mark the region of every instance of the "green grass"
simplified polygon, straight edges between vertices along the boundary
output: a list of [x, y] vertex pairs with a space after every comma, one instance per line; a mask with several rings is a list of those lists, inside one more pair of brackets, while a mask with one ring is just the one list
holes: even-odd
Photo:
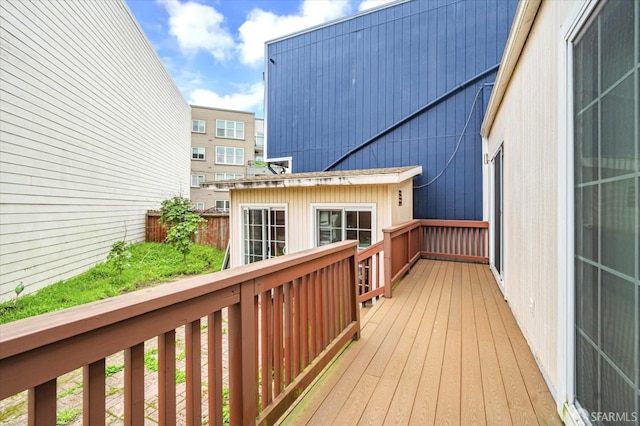
[[64, 409], [57, 412], [57, 420], [56, 424], [60, 426], [66, 425], [70, 423], [81, 413], [81, 409], [73, 409]]
[[84, 273], [70, 279], [47, 286], [36, 293], [19, 297], [15, 308], [12, 301], [0, 304], [0, 324], [71, 307], [115, 296], [160, 283], [175, 280], [184, 276], [214, 272], [219, 270], [225, 253], [210, 246], [194, 245], [185, 264], [180, 253], [167, 244], [155, 243], [141, 243], [127, 246], [132, 255], [129, 260], [130, 266], [122, 272], [121, 280], [109, 263], [100, 263]]

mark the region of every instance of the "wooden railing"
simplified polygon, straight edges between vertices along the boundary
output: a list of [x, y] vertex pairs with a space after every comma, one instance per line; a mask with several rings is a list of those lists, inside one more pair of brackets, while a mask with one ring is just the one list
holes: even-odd
[[358, 266], [358, 302], [364, 304], [380, 297], [384, 292], [384, 281], [381, 272], [381, 267], [383, 263], [381, 261], [383, 245], [383, 240], [360, 251], [357, 256]]
[[460, 221], [438, 220], [421, 220], [422, 230], [422, 239], [423, 243], [422, 254], [425, 257], [479, 262], [488, 263], [489, 259], [488, 249], [489, 245], [488, 230], [488, 223], [481, 221]]
[[403, 224], [388, 228], [383, 230], [384, 236], [384, 273], [385, 277], [384, 294], [387, 298], [391, 297], [392, 286], [403, 276], [420, 257], [421, 253], [421, 234], [420, 230], [421, 224], [421, 220], [413, 220]]
[[[0, 326], [0, 400], [28, 389], [29, 425], [56, 425], [56, 384], [58, 376], [83, 367], [83, 424], [105, 425], [105, 357], [124, 350], [124, 423], [136, 425], [145, 423], [145, 342], [157, 338], [158, 352], [158, 422], [164, 425], [176, 425], [176, 330], [184, 326], [186, 351], [186, 424], [202, 424], [203, 392], [208, 398], [209, 424], [223, 424], [223, 316], [227, 316], [230, 424], [273, 424], [301, 392], [327, 364], [350, 340], [359, 336], [359, 314], [357, 298], [357, 242], [347, 241], [203, 276], [199, 276]], [[203, 334], [202, 321], [207, 321], [205, 340], [208, 378], [203, 390], [201, 353]]]

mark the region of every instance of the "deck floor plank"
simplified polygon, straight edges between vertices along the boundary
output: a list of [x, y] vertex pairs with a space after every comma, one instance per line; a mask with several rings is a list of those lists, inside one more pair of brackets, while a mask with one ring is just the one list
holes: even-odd
[[513, 424], [537, 424], [537, 419], [530, 400], [518, 365], [504, 323], [500, 314], [498, 306], [502, 304], [506, 305], [504, 298], [498, 296], [488, 284], [487, 275], [483, 273], [479, 280], [484, 281], [483, 290], [484, 295], [497, 355], [509, 405]]
[[440, 270], [444, 274], [445, 269], [442, 264], [433, 262], [434, 266], [430, 273], [420, 299], [414, 313], [420, 309], [426, 301], [415, 341], [388, 411], [385, 422], [389, 424], [407, 424], [412, 411], [407, 408], [413, 405], [420, 379], [418, 372], [422, 371], [424, 365], [434, 323], [444, 279], [438, 279]]
[[532, 354], [492, 275], [486, 265], [426, 260], [420, 260], [394, 289], [393, 298], [379, 300], [363, 318], [361, 339], [350, 344], [330, 365], [281, 420], [281, 424], [338, 424], [343, 425], [366, 424], [449, 424], [456, 425], [561, 424], [554, 402]]
[[486, 425], [486, 419], [484, 409], [484, 398], [482, 388], [482, 380], [475, 316], [471, 286], [470, 265], [464, 264], [462, 274], [462, 323], [461, 390], [461, 425]]

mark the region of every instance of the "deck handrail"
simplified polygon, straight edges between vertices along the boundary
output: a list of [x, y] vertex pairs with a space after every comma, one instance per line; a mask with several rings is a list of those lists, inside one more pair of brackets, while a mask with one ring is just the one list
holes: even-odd
[[382, 240], [376, 243], [359, 251], [357, 256], [359, 280], [358, 285], [358, 302], [363, 304], [376, 298], [384, 294], [384, 278], [381, 272], [383, 249], [384, 245]]
[[392, 288], [394, 284], [408, 272], [413, 264], [420, 258], [421, 252], [421, 234], [420, 232], [421, 222], [418, 218], [404, 223], [384, 229], [383, 228], [384, 240], [384, 262], [385, 286], [384, 294], [386, 298], [392, 297]]
[[432, 258], [489, 263], [489, 227], [488, 222], [482, 221], [452, 220], [421, 220], [423, 245], [422, 256]]
[[29, 423], [35, 425], [56, 424], [56, 381], [59, 376], [81, 367], [84, 371], [83, 396], [83, 423], [93, 425], [105, 424], [105, 357], [121, 351], [125, 352], [125, 379], [124, 400], [126, 424], [142, 424], [144, 420], [144, 341], [158, 337], [158, 407], [160, 424], [176, 424], [176, 329], [184, 325], [186, 345], [186, 419], [188, 424], [200, 424], [202, 415], [201, 352], [201, 319], [207, 319], [209, 424], [222, 423], [222, 310], [227, 309], [228, 316], [230, 420], [232, 424], [273, 423], [327, 364], [350, 340], [359, 336], [359, 314], [356, 290], [357, 270], [357, 242], [346, 241], [248, 265], [146, 289], [80, 306], [0, 325], [0, 400], [29, 389]]

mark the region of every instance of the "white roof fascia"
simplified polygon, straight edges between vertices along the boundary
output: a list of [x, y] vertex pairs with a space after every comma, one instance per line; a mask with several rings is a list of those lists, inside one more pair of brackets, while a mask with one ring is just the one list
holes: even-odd
[[496, 115], [506, 91], [527, 39], [542, 1], [543, 0], [520, 0], [507, 41], [498, 72], [481, 128], [481, 136], [485, 138], [489, 136]]
[[274, 175], [274, 180], [264, 180], [266, 179], [254, 180], [242, 179], [238, 181], [223, 181], [218, 183], [214, 182], [210, 183], [206, 186], [209, 189], [254, 189], [258, 188], [291, 187], [337, 186], [358, 185], [372, 185], [395, 184], [403, 182], [416, 176], [422, 174], [422, 166], [417, 166], [401, 172], [393, 172], [363, 175], [351, 174], [327, 176], [302, 177], [298, 178], [293, 177], [277, 179], [279, 175]]

